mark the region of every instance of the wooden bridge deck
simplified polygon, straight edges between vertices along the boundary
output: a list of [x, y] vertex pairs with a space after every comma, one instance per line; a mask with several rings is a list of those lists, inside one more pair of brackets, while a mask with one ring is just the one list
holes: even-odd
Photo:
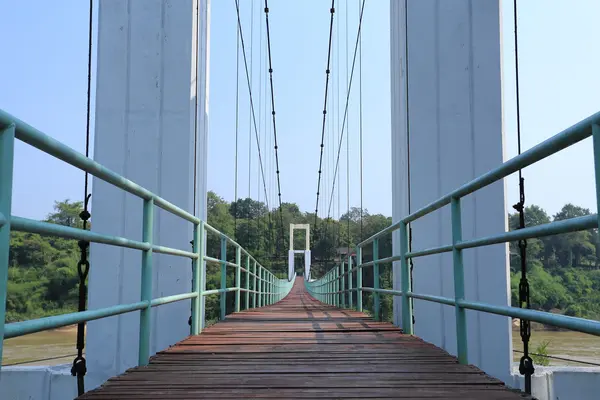
[[191, 336], [153, 357], [147, 367], [134, 368], [108, 381], [102, 387], [84, 394], [80, 399], [150, 399], [251, 398], [355, 398], [524, 399], [524, 394], [510, 390], [499, 381], [486, 375], [475, 367], [459, 365], [456, 359], [444, 351], [415, 337], [403, 335], [399, 329], [388, 323], [375, 322], [363, 313], [333, 308], [317, 301], [306, 293], [302, 280], [298, 279], [290, 295], [275, 305], [233, 314], [221, 322], [204, 330], [200, 336]]

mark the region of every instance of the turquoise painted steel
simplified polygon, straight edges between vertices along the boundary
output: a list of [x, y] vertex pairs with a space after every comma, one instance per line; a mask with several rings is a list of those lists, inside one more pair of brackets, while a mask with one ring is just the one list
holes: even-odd
[[600, 336], [600, 321], [591, 320], [582, 318], [573, 317], [541, 311], [507, 306], [498, 306], [484, 303], [469, 301], [460, 301], [460, 306], [465, 308], [499, 315], [503, 315], [515, 318], [520, 318], [549, 325], [576, 331], [590, 334]]
[[[586, 138], [593, 136], [593, 141], [596, 187], [596, 203], [600, 210], [600, 112], [581, 121], [516, 157], [478, 177], [375, 234], [357, 245], [357, 288], [348, 288], [349, 293], [357, 292], [357, 309], [362, 311], [362, 291], [402, 296], [402, 325], [405, 333], [412, 334], [412, 299], [419, 299], [455, 307], [458, 357], [461, 363], [466, 363], [468, 359], [468, 344], [466, 314], [467, 309], [528, 320], [600, 336], [600, 322], [534, 310], [475, 302], [465, 300], [464, 268], [461, 250], [484, 246], [577, 231], [595, 229], [600, 225], [600, 215], [596, 214], [564, 220], [484, 237], [462, 240], [460, 204], [462, 198], [534, 163], [560, 151]], [[448, 252], [453, 252], [453, 266], [455, 298], [413, 293], [408, 261], [412, 258], [421, 257]], [[408, 224], [449, 204], [451, 209], [453, 237], [452, 244], [426, 249], [408, 251]], [[362, 287], [362, 268], [375, 267], [379, 264], [392, 262], [397, 260], [401, 261], [400, 271], [402, 280], [401, 291], [384, 289]], [[399, 229], [400, 241], [400, 254], [378, 260], [375, 254], [374, 261], [362, 263], [361, 249], [387, 234], [391, 234]], [[333, 268], [321, 278], [311, 283], [311, 287], [318, 288], [325, 284], [325, 294], [333, 291], [327, 285]]]
[[[595, 123], [592, 125], [593, 143], [594, 160], [595, 172], [596, 200], [597, 206], [597, 212], [599, 216], [600, 214], [600, 123]], [[597, 226], [600, 227], [600, 216], [597, 217]], [[600, 242], [599, 238], [596, 239]]]
[[[241, 251], [254, 261], [255, 272], [258, 264], [251, 255], [234, 241], [200, 219], [131, 181], [121, 176], [5, 112], [0, 110], [0, 304], [0, 360], [2, 353], [3, 340], [28, 334], [131, 312], [140, 311], [139, 348], [138, 361], [141, 366], [148, 363], [151, 308], [179, 301], [190, 300], [192, 309], [192, 333], [200, 333], [205, 323], [205, 296], [217, 293], [224, 294], [232, 291], [238, 293], [244, 289], [239, 287], [239, 279], [236, 287], [206, 291], [206, 262], [223, 262], [206, 256], [206, 234], [211, 231], [234, 245], [237, 252]], [[5, 323], [6, 292], [10, 231], [20, 231], [54, 236], [140, 250], [142, 251], [141, 286], [141, 302], [66, 314], [9, 324]], [[29, 219], [11, 215], [12, 178], [14, 143], [15, 138], [95, 176], [144, 200], [143, 240], [139, 241]], [[160, 253], [193, 259], [192, 292], [152, 299], [152, 253]], [[193, 223], [194, 248], [193, 252], [152, 244], [152, 223], [154, 206]], [[291, 289], [291, 284], [284, 285], [273, 277], [272, 295], [287, 295]], [[226, 266], [236, 266], [235, 263], [226, 262]]]
[[[379, 263], [377, 262], [379, 257], [379, 237], [373, 241], [373, 289], [379, 289], [380, 287], [379, 279], [380, 279]], [[380, 304], [380, 294], [377, 290], [373, 294], [373, 316], [376, 321], [381, 321]]]
[[55, 316], [7, 324], [5, 326], [4, 339], [12, 338], [43, 331], [94, 320], [140, 310], [148, 308], [149, 304], [145, 301], [141, 301], [135, 303], [115, 306], [94, 310], [64, 314]]
[[456, 244], [462, 242], [462, 231], [461, 202], [459, 198], [452, 198], [451, 203], [451, 219], [453, 248], [453, 265], [455, 305], [457, 345], [458, 359], [460, 364], [468, 364], [467, 337], [467, 327], [466, 310], [458, 304], [465, 298], [463, 254], [461, 249], [457, 248]]
[[439, 296], [430, 295], [418, 294], [410, 292], [406, 295], [411, 298], [424, 300], [452, 306], [456, 305], [455, 299]]
[[226, 316], [226, 292], [223, 290], [227, 289], [226, 272], [227, 274], [227, 237], [223, 235], [221, 238], [221, 243], [220, 254], [221, 262], [220, 273], [221, 271], [220, 283], [222, 292], [220, 292], [220, 320], [224, 320]]
[[257, 306], [261, 307], [265, 305], [264, 303], [263, 294], [264, 288], [263, 275], [263, 271], [262, 267], [259, 267], [258, 282], [258, 288], [259, 286], [258, 293], [258, 299], [259, 305]]
[[206, 264], [205, 260], [206, 252], [206, 241], [207, 233], [204, 222], [200, 221], [197, 228], [199, 232], [198, 239], [198, 264], [199, 270], [198, 277], [199, 281], [198, 286], [198, 319], [199, 317], [198, 326], [198, 335], [201, 331], [205, 326], [205, 298], [201, 295], [206, 289]]
[[340, 275], [341, 279], [340, 284], [340, 296], [341, 302], [340, 300], [340, 305], [342, 308], [346, 308], [346, 286], [345, 267], [345, 263], [342, 261], [340, 265]]
[[10, 221], [11, 223], [11, 230], [43, 234], [78, 240], [85, 240], [90, 242], [107, 244], [122, 247], [130, 248], [145, 251], [151, 248], [151, 244], [131, 240], [124, 238], [100, 234], [76, 228], [39, 221], [32, 220], [16, 216], [12, 216]]
[[4, 324], [6, 312], [8, 274], [10, 247], [11, 215], [12, 191], [14, 150], [15, 128], [15, 124], [10, 124], [0, 130], [0, 213], [5, 221], [0, 228], [0, 362], [2, 359], [3, 343], [6, 333]]
[[596, 124], [600, 124], [600, 112], [595, 114], [581, 121], [515, 157], [505, 162], [500, 166], [478, 177], [441, 198], [418, 210], [403, 219], [404, 223], [409, 223], [446, 205], [450, 204], [452, 198], [461, 198], [487, 186], [515, 172], [558, 152], [591, 136], [592, 134], [592, 125]]
[[362, 274], [362, 247], [356, 247], [357, 267], [357, 311], [362, 312], [363, 308]]
[[259, 290], [259, 287], [257, 287], [257, 265], [256, 261], [254, 261], [253, 268], [253, 286], [252, 284], [253, 290], [253, 308], [257, 308], [257, 290]]
[[246, 271], [245, 286], [246, 290], [245, 297], [245, 305], [246, 309], [250, 309], [250, 261], [250, 257], [249, 254], [246, 258]]
[[191, 299], [195, 299], [199, 297], [198, 293], [191, 292], [182, 294], [168, 296], [151, 300], [150, 305], [154, 307], [171, 303]]
[[[194, 336], [200, 333], [201, 327], [200, 321], [201, 315], [201, 309], [200, 304], [202, 299], [200, 286], [201, 280], [201, 263], [200, 265], [201, 258], [198, 257], [192, 261], [192, 292], [198, 295], [192, 300], [192, 309], [191, 332]], [[194, 226], [193, 235], [193, 252], [199, 256], [202, 237], [201, 233], [203, 229], [200, 223]]]
[[[407, 255], [408, 249], [408, 225], [402, 222], [399, 229], [400, 242], [399, 244], [400, 248], [401, 290], [404, 293], [409, 293], [412, 287], [410, 279], [410, 275]], [[408, 296], [403, 296], [401, 300], [402, 316], [402, 328], [404, 333], [411, 335], [413, 334], [413, 312], [410, 299]]]
[[152, 295], [152, 247], [153, 240], [154, 199], [145, 199], [143, 205], [143, 218], [142, 237], [144, 242], [150, 244], [150, 248], [142, 252], [141, 275], [141, 301], [146, 302], [148, 306], [140, 311], [139, 349], [138, 354], [138, 366], [144, 366], [148, 364], [150, 352], [151, 305]]
[[335, 266], [333, 270], [334, 271], [332, 276], [331, 276], [333, 287], [332, 291], [333, 297], [333, 305], [337, 307], [339, 306], [339, 302], [340, 298], [339, 293], [339, 279], [338, 281], [339, 273], [339, 266]]
[[348, 296], [349, 308], [353, 310], [353, 267], [352, 258], [351, 255], [348, 259]]
[[[236, 251], [236, 258], [235, 281], [235, 287], [241, 287], [241, 248], [237, 246]], [[235, 301], [234, 308], [235, 312], [240, 312], [241, 308], [241, 291], [239, 290], [235, 292]]]
[[570, 218], [566, 220], [554, 222], [516, 230], [492, 236], [463, 241], [453, 246], [459, 249], [464, 249], [484, 246], [488, 245], [504, 243], [517, 240], [535, 238], [564, 233], [592, 229], [597, 226], [598, 218], [596, 214], [586, 216]]

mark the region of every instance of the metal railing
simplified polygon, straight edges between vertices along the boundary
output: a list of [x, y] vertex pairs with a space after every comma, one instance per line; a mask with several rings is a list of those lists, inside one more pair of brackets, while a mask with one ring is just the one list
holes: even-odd
[[[535, 310], [465, 300], [463, 250], [484, 246], [565, 233], [598, 228], [599, 224], [598, 214], [574, 218], [468, 240], [462, 240], [461, 199], [468, 195], [589, 137], [593, 135], [593, 144], [597, 206], [600, 210], [600, 111], [506, 162], [409, 215], [357, 245], [356, 250], [357, 266], [353, 267], [350, 259], [346, 271], [343, 263], [331, 269], [321, 278], [308, 284], [309, 290], [316, 298], [326, 303], [339, 306], [345, 293], [357, 292], [357, 310], [362, 311], [362, 292], [373, 292], [373, 313], [376, 320], [380, 318], [380, 294], [389, 294], [402, 297], [401, 302], [402, 327], [405, 333], [413, 334], [411, 298], [454, 306], [456, 315], [456, 337], [459, 363], [468, 363], [468, 350], [466, 309], [527, 320], [600, 336], [600, 321], [572, 317]], [[409, 259], [448, 252], [453, 253], [454, 298], [414, 293], [409, 268]], [[415, 251], [408, 251], [408, 227], [410, 223], [449, 204], [451, 209], [452, 244]], [[380, 289], [379, 284], [379, 265], [400, 260], [401, 290]], [[380, 237], [393, 233], [399, 234], [400, 254], [379, 259], [378, 254]], [[362, 269], [373, 267], [373, 288], [362, 287]], [[362, 250], [371, 243], [373, 248], [373, 261], [362, 263]], [[344, 282], [351, 283], [354, 272], [356, 275], [357, 287], [353, 288]]]
[[[223, 319], [226, 313], [226, 292], [235, 292], [235, 311], [241, 311], [241, 292], [245, 293], [245, 308], [269, 305], [280, 300], [290, 292], [293, 283], [279, 278], [262, 266], [245, 250], [233, 240], [193, 215], [65, 145], [5, 112], [0, 109], [0, 361], [2, 357], [3, 340], [28, 334], [140, 310], [138, 365], [148, 364], [150, 347], [150, 311], [152, 307], [190, 299], [192, 303], [191, 334], [199, 334], [206, 322], [201, 319], [204, 314], [204, 296], [220, 294], [220, 314]], [[139, 302], [12, 323], [5, 324], [10, 241], [10, 231], [19, 231], [49, 235], [134, 249], [141, 250], [141, 297]], [[141, 242], [122, 237], [105, 235], [81, 229], [28, 219], [11, 215], [14, 144], [16, 138], [75, 167], [143, 199], [143, 222]], [[152, 298], [152, 257], [154, 253], [167, 254], [191, 259], [193, 264], [192, 292], [157, 298]], [[153, 242], [153, 223], [155, 206], [193, 223], [193, 252], [158, 245]], [[219, 264], [221, 268], [221, 289], [206, 290], [205, 274], [207, 262]], [[205, 239], [208, 233], [219, 235], [221, 243], [221, 259], [206, 256]], [[227, 288], [226, 283], [227, 267], [235, 268], [235, 286]], [[227, 261], [227, 245], [233, 246], [236, 251], [236, 259], [234, 263]], [[246, 274], [245, 287], [241, 287], [241, 272]], [[241, 263], [245, 258], [245, 268]]]

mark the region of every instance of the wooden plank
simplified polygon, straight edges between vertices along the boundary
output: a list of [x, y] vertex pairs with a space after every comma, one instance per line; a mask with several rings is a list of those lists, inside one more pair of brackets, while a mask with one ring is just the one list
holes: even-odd
[[298, 278], [290, 295], [277, 304], [233, 314], [223, 321], [204, 330], [201, 335], [189, 337], [152, 357], [149, 366], [129, 370], [119, 376], [112, 378], [101, 387], [80, 397], [85, 399], [166, 399], [229, 398], [327, 398], [500, 399], [504, 400], [529, 398], [521, 393], [507, 388], [498, 380], [488, 376], [475, 367], [458, 364], [456, 359], [444, 351], [416, 337], [403, 335], [400, 329], [387, 323], [373, 321], [363, 313], [333, 308], [317, 301], [306, 293], [302, 279]]

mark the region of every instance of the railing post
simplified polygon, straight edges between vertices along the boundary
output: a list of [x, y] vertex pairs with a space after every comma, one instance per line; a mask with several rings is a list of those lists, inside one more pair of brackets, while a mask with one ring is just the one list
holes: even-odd
[[335, 288], [335, 282], [334, 278], [335, 272], [334, 268], [332, 268], [329, 275], [328, 279], [329, 283], [329, 290], [328, 290], [330, 298], [329, 299], [329, 304], [331, 305], [335, 305], [335, 292], [334, 294]]
[[344, 273], [345, 273], [345, 263], [342, 261], [340, 265], [340, 291], [341, 289], [340, 298], [340, 306], [345, 309], [346, 303], [346, 291], [345, 293], [346, 288], [345, 285], [346, 281]]
[[462, 241], [461, 203], [459, 198], [452, 198], [451, 204], [452, 237], [453, 247], [453, 262], [455, 303], [457, 345], [458, 359], [460, 364], [468, 364], [467, 329], [466, 310], [458, 304], [464, 299], [464, 272], [462, 250], [456, 248], [457, 244]]
[[142, 252], [141, 279], [141, 301], [147, 302], [146, 308], [140, 310], [139, 345], [138, 358], [138, 365], [143, 366], [147, 365], [149, 360], [150, 342], [151, 309], [152, 291], [152, 252], [153, 232], [154, 202], [152, 198], [150, 199], [144, 199], [143, 208], [143, 226], [142, 241], [150, 245], [148, 249]]
[[400, 241], [400, 252], [401, 274], [401, 287], [402, 295], [401, 299], [402, 315], [402, 329], [405, 334], [412, 335], [413, 333], [413, 326], [412, 322], [413, 318], [411, 303], [411, 299], [408, 294], [411, 292], [412, 284], [410, 280], [409, 266], [409, 262], [405, 255], [408, 251], [408, 225], [402, 222], [399, 227]]
[[273, 304], [273, 295], [272, 297], [273, 289], [273, 275], [269, 272], [268, 278], [269, 282], [269, 286], [268, 297], [269, 301], [268, 302], [269, 305]]
[[10, 245], [10, 228], [13, 174], [14, 147], [15, 131], [15, 125], [12, 124], [0, 132], [0, 361], [2, 360], [7, 294], [9, 255]]
[[270, 294], [269, 296], [270, 290], [270, 278], [269, 271], [265, 269], [265, 305], [270, 305]]
[[257, 267], [257, 263], [255, 260], [253, 263], [253, 308], [257, 308], [257, 298], [258, 294], [257, 281], [257, 272], [258, 274]]
[[348, 296], [349, 304], [348, 308], [353, 310], [353, 273], [352, 271], [353, 267], [352, 262], [352, 258], [350, 255], [348, 258]]
[[327, 304], [331, 304], [331, 296], [330, 292], [332, 291], [331, 288], [331, 283], [329, 278], [331, 274], [331, 270], [327, 272], [327, 273], [325, 276], [325, 293], [326, 299], [325, 303]]
[[598, 234], [597, 243], [600, 242], [600, 125], [596, 124], [592, 124], [593, 143], [594, 157], [595, 173], [596, 195], [597, 210], [598, 220]]
[[236, 269], [235, 282], [234, 284], [237, 289], [235, 291], [235, 312], [239, 312], [241, 308], [241, 246], [237, 245], [236, 248]]
[[363, 311], [363, 307], [362, 274], [362, 248], [357, 246], [356, 252], [357, 254], [357, 311], [361, 312]]
[[224, 320], [226, 316], [226, 298], [227, 292], [225, 291], [227, 287], [226, 279], [227, 267], [227, 239], [224, 235], [221, 238], [221, 282], [220, 305], [220, 319]]
[[270, 297], [271, 301], [270, 304], [274, 304], [275, 300], [275, 294], [274, 296], [275, 288], [275, 277], [271, 272], [270, 277], [271, 284]]
[[[373, 244], [373, 288], [376, 290], [380, 288], [379, 279], [379, 264], [375, 261], [379, 259], [379, 239], [374, 239]], [[377, 292], [373, 292], [373, 307], [374, 319], [379, 322], [380, 319], [380, 294]]]
[[276, 300], [276, 286], [275, 275], [273, 274], [271, 274], [271, 289], [272, 287], [271, 294], [271, 304], [274, 304]]
[[258, 307], [262, 307], [262, 288], [263, 284], [262, 279], [262, 266], [258, 264], [257, 282], [258, 288], [257, 292], [258, 300]]
[[333, 285], [333, 305], [337, 307], [338, 305], [339, 307], [339, 292], [338, 294], [339, 286], [339, 279], [338, 281], [339, 273], [339, 265], [335, 265], [337, 266], [334, 266], [332, 279]]
[[245, 297], [245, 303], [246, 309], [250, 309], [250, 261], [250, 257], [251, 256], [247, 255], [246, 262], [246, 277], [245, 286], [246, 290]]
[[201, 261], [199, 249], [202, 247], [200, 243], [202, 239], [201, 230], [202, 232], [202, 222], [194, 225], [193, 238], [193, 252], [199, 257], [193, 260], [193, 268], [192, 292], [196, 293], [196, 297], [192, 299], [192, 335], [198, 335], [201, 329], [200, 318], [201, 313], [200, 310], [200, 306], [202, 297], [200, 287], [200, 282], [202, 273], [201, 270]]

